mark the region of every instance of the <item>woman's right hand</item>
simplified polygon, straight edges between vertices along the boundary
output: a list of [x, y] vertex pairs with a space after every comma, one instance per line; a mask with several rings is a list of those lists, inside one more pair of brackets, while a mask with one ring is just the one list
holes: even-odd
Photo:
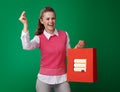
[[24, 27], [23, 26], [23, 31], [26, 32], [28, 31], [28, 22], [26, 17], [26, 13], [27, 12], [23, 11], [19, 19], [20, 22], [23, 23]]
[[27, 22], [26, 13], [27, 12], [23, 11], [19, 19], [20, 22], [24, 24], [27, 24], [28, 20]]

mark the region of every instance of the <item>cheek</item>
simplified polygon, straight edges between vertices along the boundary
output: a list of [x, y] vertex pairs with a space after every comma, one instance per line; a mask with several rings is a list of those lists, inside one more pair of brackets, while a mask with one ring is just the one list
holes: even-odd
[[54, 20], [54, 23], [56, 23], [56, 20]]
[[47, 25], [48, 22], [47, 21], [43, 21], [43, 24], [46, 25]]

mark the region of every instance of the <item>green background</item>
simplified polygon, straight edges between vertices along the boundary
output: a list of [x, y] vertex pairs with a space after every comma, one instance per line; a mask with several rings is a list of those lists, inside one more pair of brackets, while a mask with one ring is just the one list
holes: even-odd
[[98, 77], [98, 81], [94, 83], [79, 83], [71, 82], [70, 84], [72, 92], [106, 92], [110, 91], [113, 92], [117, 90], [119, 90], [120, 91], [119, 87], [120, 79], [120, 71], [119, 73], [120, 67], [120, 40], [119, 42], [120, 34], [120, 1], [118, 0], [1, 0], [0, 3], [0, 92], [35, 92], [35, 89], [37, 74], [39, 70], [40, 58], [40, 54], [39, 49], [28, 51], [22, 49], [21, 41], [20, 39], [21, 33], [23, 26], [18, 20], [19, 17], [22, 11], [25, 10], [27, 15], [29, 26], [31, 40], [34, 36], [34, 33], [36, 29], [40, 11], [43, 7], [47, 6], [51, 6], [55, 9], [57, 16], [57, 21], [56, 28], [59, 29], [67, 31], [70, 37], [71, 42], [71, 47], [74, 47], [80, 39], [84, 39], [87, 43], [86, 47], [93, 47], [97, 49], [97, 57]]

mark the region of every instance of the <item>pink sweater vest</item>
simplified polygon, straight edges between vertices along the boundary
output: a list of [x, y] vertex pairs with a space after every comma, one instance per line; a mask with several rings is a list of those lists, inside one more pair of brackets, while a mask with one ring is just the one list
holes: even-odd
[[41, 74], [48, 75], [61, 75], [66, 73], [66, 45], [67, 37], [66, 33], [62, 31], [58, 31], [58, 36], [54, 35], [55, 36], [51, 36], [49, 40], [46, 38], [44, 34], [42, 34], [39, 36], [40, 40], [40, 45], [39, 43], [40, 47], [39, 45], [41, 52], [41, 64], [39, 73]]

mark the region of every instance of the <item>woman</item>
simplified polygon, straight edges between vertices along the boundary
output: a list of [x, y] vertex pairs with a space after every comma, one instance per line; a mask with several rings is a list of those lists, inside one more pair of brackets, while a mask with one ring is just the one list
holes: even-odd
[[[23, 24], [24, 26], [23, 28], [21, 37], [23, 48], [27, 50], [31, 50], [36, 48], [40, 48], [41, 54], [41, 61], [40, 70], [38, 74], [38, 78], [36, 84], [36, 91], [39, 92], [51, 92], [52, 88], [54, 88], [55, 92], [70, 92], [70, 88], [68, 83], [66, 79], [66, 57], [67, 49], [70, 48], [69, 39], [67, 32], [66, 32], [59, 30], [55, 29], [56, 17], [55, 11], [50, 7], [46, 7], [41, 11], [40, 15], [40, 19], [38, 21], [38, 26], [34, 37], [31, 41], [29, 38], [28, 26], [28, 22], [26, 16], [25, 11], [23, 11], [19, 19]], [[85, 45], [83, 42], [79, 41], [79, 43], [74, 47], [77, 48], [83, 48], [79, 45]]]

